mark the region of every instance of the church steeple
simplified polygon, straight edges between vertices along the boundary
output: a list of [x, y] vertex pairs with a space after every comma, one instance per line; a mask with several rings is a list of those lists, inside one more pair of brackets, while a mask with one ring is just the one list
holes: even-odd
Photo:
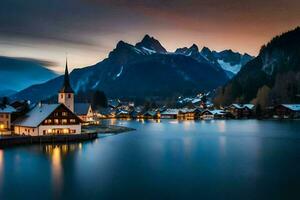
[[74, 93], [74, 92], [70, 84], [70, 82], [68, 70], [68, 61], [66, 57], [66, 64], [65, 69], [64, 80], [63, 85], [60, 91], [60, 93]]
[[64, 104], [67, 107], [73, 112], [74, 112], [74, 92], [70, 84], [70, 82], [68, 70], [68, 63], [66, 58], [65, 74], [64, 77], [64, 81], [62, 87], [59, 92], [58, 97], [58, 103]]

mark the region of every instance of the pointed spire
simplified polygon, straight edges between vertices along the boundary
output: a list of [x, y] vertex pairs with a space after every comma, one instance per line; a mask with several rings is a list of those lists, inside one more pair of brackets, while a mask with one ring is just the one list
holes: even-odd
[[68, 66], [68, 60], [66, 56], [66, 64], [65, 69], [64, 80], [62, 88], [61, 87], [60, 93], [74, 93], [74, 92], [71, 86], [69, 77]]

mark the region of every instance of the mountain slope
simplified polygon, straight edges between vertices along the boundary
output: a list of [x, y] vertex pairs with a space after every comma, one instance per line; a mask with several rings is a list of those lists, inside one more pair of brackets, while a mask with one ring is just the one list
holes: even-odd
[[258, 92], [263, 86], [271, 88], [271, 92], [267, 96], [269, 98], [264, 100], [269, 104], [276, 103], [291, 103], [299, 101], [297, 98], [300, 93], [300, 29], [299, 27], [295, 29], [274, 38], [265, 46], [263, 46], [258, 56], [253, 60], [246, 64], [236, 76], [221, 90], [219, 92], [216, 98], [217, 103], [226, 104], [236, 101], [247, 102], [259, 98]]
[[33, 84], [35, 84], [43, 82], [53, 78], [57, 75], [52, 71], [44, 67], [37, 63], [20, 59], [13, 58], [7, 57], [0, 57], [0, 90], [20, 90], [25, 88]]
[[[154, 96], [163, 97], [168, 97], [180, 94], [192, 94], [196, 92], [212, 90], [225, 83], [228, 79], [225, 73], [222, 69], [215, 67], [206, 61], [202, 62], [191, 57], [183, 55], [167, 53], [157, 40], [146, 35], [142, 41], [134, 46], [121, 41], [119, 42], [114, 50], [110, 52], [108, 57], [101, 62], [89, 67], [73, 70], [70, 76], [73, 88], [76, 92], [80, 91], [95, 90], [97, 89], [102, 90], [110, 97], [131, 97], [142, 98]], [[14, 98], [21, 99], [29, 99], [35, 101], [49, 97], [56, 94], [62, 83], [62, 77], [58, 77], [43, 84], [35, 85], [24, 90], [15, 95]]]
[[184, 48], [180, 48], [175, 51], [176, 54], [180, 54], [192, 57], [200, 62], [204, 62], [209, 63], [215, 67], [223, 69], [229, 78], [231, 78], [240, 71], [241, 67], [251, 60], [253, 59], [253, 57], [247, 54], [243, 55], [237, 52], [233, 52], [232, 50], [226, 50], [219, 52], [215, 51], [211, 51], [208, 47], [203, 47], [201, 51], [199, 52], [198, 46], [194, 44], [189, 48], [185, 47]]

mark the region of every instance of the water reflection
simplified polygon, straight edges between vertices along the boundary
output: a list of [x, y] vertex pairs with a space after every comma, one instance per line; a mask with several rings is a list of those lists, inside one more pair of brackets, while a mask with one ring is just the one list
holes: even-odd
[[225, 120], [221, 120], [217, 122], [217, 126], [220, 133], [225, 133], [226, 131], [226, 121]]
[[4, 175], [3, 173], [4, 169], [4, 153], [2, 149], [0, 149], [0, 190], [2, 191]]
[[43, 150], [43, 152], [47, 154], [51, 160], [51, 164], [52, 184], [55, 196], [57, 198], [61, 193], [64, 181], [63, 176], [63, 161], [65, 157], [66, 159], [68, 155], [69, 157], [71, 152], [72, 153], [76, 151], [81, 151], [82, 149], [82, 143], [77, 143], [79, 144], [71, 144], [51, 145], [46, 145], [42, 146]]

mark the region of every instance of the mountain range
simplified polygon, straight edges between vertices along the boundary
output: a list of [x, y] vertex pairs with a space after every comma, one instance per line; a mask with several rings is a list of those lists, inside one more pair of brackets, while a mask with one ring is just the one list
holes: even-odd
[[224, 105], [234, 102], [239, 102], [243, 103], [252, 101], [263, 106], [274, 105], [278, 103], [299, 103], [300, 97], [300, 27], [275, 37], [266, 45], [262, 46], [259, 55], [254, 59], [249, 62], [240, 70], [238, 74], [223, 87], [219, 90], [215, 100], [216, 103]]
[[[149, 97], [169, 97], [177, 95], [187, 95], [196, 93], [202, 91], [210, 91], [226, 83], [240, 68], [243, 64], [253, 58], [247, 54], [242, 55], [229, 50], [220, 52], [212, 51], [206, 47], [200, 51], [196, 45], [179, 49], [174, 52], [168, 52], [161, 44], [158, 40], [146, 34], [141, 41], [134, 45], [129, 44], [123, 41], [118, 42], [115, 48], [111, 51], [106, 59], [92, 66], [73, 70], [70, 75], [73, 88], [76, 92], [95, 90], [102, 90], [110, 97], [142, 98]], [[12, 96], [13, 98], [20, 99], [28, 99], [33, 101], [37, 101], [48, 98], [56, 94], [62, 83], [63, 78], [60, 76], [44, 83], [29, 87]]]

